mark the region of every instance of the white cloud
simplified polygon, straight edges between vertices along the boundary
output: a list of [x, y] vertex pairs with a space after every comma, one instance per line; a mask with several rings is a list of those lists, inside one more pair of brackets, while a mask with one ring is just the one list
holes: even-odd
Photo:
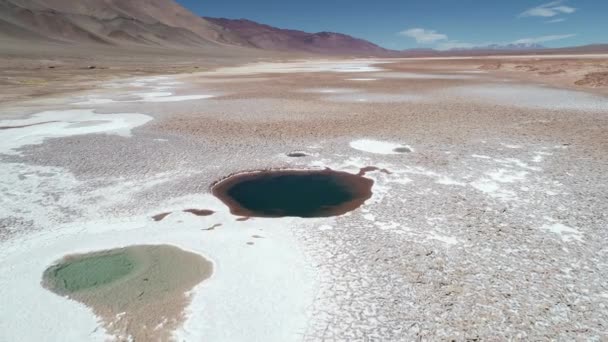
[[571, 6], [562, 5], [563, 1], [559, 0], [560, 1], [554, 1], [535, 7], [526, 10], [519, 15], [521, 17], [553, 17], [562, 14], [570, 14], [575, 12], [577, 8], [569, 7]]
[[553, 19], [546, 21], [544, 22], [546, 23], [557, 23], [562, 22], [566, 20], [565, 18], [555, 18], [557, 19]]
[[444, 34], [439, 33], [434, 30], [429, 30], [421, 28], [413, 28], [399, 32], [400, 35], [413, 38], [415, 39], [417, 43], [434, 43], [440, 41], [447, 40], [448, 36]]
[[530, 44], [541, 43], [558, 40], [569, 38], [575, 36], [575, 34], [566, 34], [562, 35], [550, 35], [537, 37], [525, 38], [520, 39], [513, 42], [511, 43], [516, 44]]

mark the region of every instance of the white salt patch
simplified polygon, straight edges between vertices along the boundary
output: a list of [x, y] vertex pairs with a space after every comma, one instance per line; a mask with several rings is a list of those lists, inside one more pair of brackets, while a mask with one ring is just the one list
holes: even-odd
[[507, 144], [502, 143], [500, 144], [507, 148], [514, 149], [521, 149], [522, 147], [521, 145]]
[[46, 138], [58, 138], [79, 135], [102, 133], [119, 135], [129, 137], [133, 128], [140, 126], [150, 121], [152, 117], [143, 114], [133, 113], [107, 114], [97, 114], [92, 109], [79, 110], [48, 111], [35, 114], [28, 119], [0, 121], [0, 126], [15, 126], [34, 125], [32, 126], [0, 130], [0, 153], [17, 154], [14, 150], [24, 146], [42, 144]]
[[369, 221], [375, 221], [375, 215], [374, 215], [370, 213], [366, 214], [365, 215], [364, 213], [363, 218]]
[[322, 231], [332, 230], [333, 228], [332, 226], [328, 225], [322, 225], [318, 228], [321, 232]]
[[377, 154], [386, 154], [384, 155], [393, 154], [404, 154], [393, 151], [397, 148], [408, 148], [413, 151], [411, 147], [403, 145], [390, 142], [380, 141], [368, 139], [362, 139], [360, 140], [352, 141], [349, 145], [353, 148], [362, 151]]
[[493, 159], [490, 157], [485, 155], [481, 155], [473, 154], [472, 156], [473, 158], [484, 159]]
[[400, 184], [402, 185], [406, 185], [409, 183], [413, 182], [413, 180], [405, 176], [401, 176], [400, 178], [392, 179], [387, 182]]
[[513, 191], [502, 189], [499, 184], [492, 180], [486, 178], [482, 178], [468, 184], [470, 184], [473, 188], [486, 194], [491, 197], [496, 198], [503, 200], [512, 200], [518, 197], [516, 195]]
[[532, 161], [536, 163], [539, 163], [543, 161], [545, 156], [550, 156], [554, 154], [546, 152], [540, 151], [539, 152], [535, 152], [535, 156], [533, 157]]
[[453, 79], [457, 80], [477, 78], [475, 76], [458, 74], [454, 75], [450, 74], [434, 74], [424, 73], [402, 72], [383, 72], [373, 74], [374, 77], [382, 78], [401, 79]]
[[300, 92], [309, 93], [330, 94], [338, 94], [355, 93], [360, 91], [356, 89], [342, 88], [311, 88], [307, 89], [304, 89]]
[[129, 86], [138, 87], [142, 87], [146, 86], [146, 83], [144, 82], [132, 82], [128, 84]]
[[378, 79], [374, 78], [350, 78], [352, 79], [347, 79], [345, 80], [352, 81], [375, 81]]
[[374, 223], [376, 226], [382, 230], [393, 230], [400, 227], [401, 226], [399, 223], [392, 221], [390, 222], [376, 222]]
[[497, 192], [500, 188], [500, 186], [495, 182], [486, 179], [482, 179], [471, 183], [469, 184], [472, 186], [476, 189], [485, 193], [491, 194]]
[[516, 171], [504, 169], [500, 169], [486, 173], [492, 180], [503, 183], [512, 183], [517, 181], [521, 181], [525, 180], [526, 176], [529, 173], [525, 171]]
[[499, 163], [516, 166], [525, 169], [533, 171], [541, 171], [542, 169], [538, 167], [534, 166], [530, 166], [530, 165], [518, 159], [514, 158], [507, 158], [503, 159], [495, 159], [493, 160]]
[[258, 63], [250, 64], [234, 67], [221, 68], [211, 72], [200, 73], [200, 75], [244, 75], [264, 73], [299, 73], [322, 72], [356, 73], [380, 71], [384, 69], [374, 66], [377, 64], [388, 63], [383, 61], [368, 59], [370, 60], [363, 59], [361, 60], [345, 60], [341, 61], [329, 60], [305, 60], [292, 62], [278, 63]]
[[582, 234], [579, 230], [572, 228], [560, 223], [553, 223], [551, 224], [546, 224], [541, 227], [542, 229], [547, 230], [558, 235], [565, 242], [569, 242], [575, 240], [582, 242], [583, 241]]
[[385, 103], [412, 102], [416, 102], [421, 101], [426, 99], [426, 96], [421, 95], [417, 94], [405, 94], [373, 93], [356, 93], [352, 94], [341, 94], [327, 97], [326, 100], [337, 102], [362, 102]]
[[77, 105], [84, 106], [93, 105], [97, 105], [115, 103], [144, 102], [156, 103], [169, 102], [176, 102], [198, 100], [212, 98], [216, 95], [185, 95], [177, 96], [170, 92], [139, 92], [130, 94], [129, 95], [138, 97], [138, 99], [118, 100], [103, 98], [90, 98], [84, 101], [76, 102], [72, 104]]
[[472, 100], [476, 98], [483, 101], [509, 106], [528, 108], [535, 108], [557, 110], [576, 110], [600, 112], [608, 112], [608, 98], [577, 91], [548, 88], [539, 86], [523, 85], [506, 85], [484, 84], [486, 85], [464, 86], [450, 89], [450, 92], [456, 95], [466, 97], [467, 100]]
[[437, 184], [448, 185], [462, 186], [466, 186], [466, 183], [459, 182], [449, 177], [445, 176], [441, 176], [436, 182]]
[[156, 97], [152, 96], [152, 97], [144, 95], [141, 101], [137, 102], [175, 102], [188, 101], [206, 99], [215, 97], [215, 95], [192, 95], [170, 96], [164, 96]]
[[488, 71], [478, 70], [465, 70], [461, 71], [457, 71], [460, 73], [471, 74], [486, 74], [487, 72]]
[[459, 240], [455, 238], [454, 237], [441, 235], [434, 232], [429, 233], [431, 234], [427, 238], [427, 240], [436, 240], [444, 243], [448, 245], [454, 245], [459, 243]]

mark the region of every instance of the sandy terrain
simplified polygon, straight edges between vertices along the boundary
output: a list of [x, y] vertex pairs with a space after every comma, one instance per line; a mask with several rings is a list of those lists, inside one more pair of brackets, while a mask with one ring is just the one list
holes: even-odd
[[[367, 60], [309, 60], [241, 65], [234, 59], [220, 69], [176, 70], [150, 67], [140, 74], [127, 64], [124, 72], [72, 69], [28, 94], [20, 85], [4, 103], [0, 121], [0, 275], [0, 340], [105, 340], [110, 332], [99, 324], [95, 310], [47, 291], [39, 282], [45, 269], [63, 256], [135, 245], [171, 245], [195, 253], [213, 262], [213, 275], [193, 288], [183, 323], [171, 332], [178, 341], [459, 340], [608, 340], [607, 236], [608, 96], [593, 73], [603, 72], [608, 56], [557, 57]], [[222, 201], [210, 194], [213, 183], [237, 172], [275, 168], [326, 168], [355, 174], [368, 166], [374, 195], [357, 209], [342, 216], [323, 218], [243, 218], [232, 215]], [[192, 208], [214, 212], [200, 217], [186, 211]], [[575, 84], [586, 76], [595, 87]], [[57, 69], [45, 69], [40, 78], [53, 76]], [[14, 77], [32, 77], [34, 71], [28, 70]], [[294, 151], [304, 156], [288, 157]]]

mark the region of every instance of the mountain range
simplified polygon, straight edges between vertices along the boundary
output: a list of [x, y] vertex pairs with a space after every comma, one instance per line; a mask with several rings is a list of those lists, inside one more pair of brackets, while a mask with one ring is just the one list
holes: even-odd
[[[52, 42], [60, 44], [92, 44], [112, 46], [151, 46], [172, 49], [189, 49], [235, 47], [242, 48], [333, 55], [393, 57], [450, 55], [507, 53], [511, 51], [537, 51], [543, 49], [541, 45], [531, 44], [492, 45], [481, 47], [443, 51], [428, 49], [415, 49], [400, 51], [386, 49], [368, 41], [344, 34], [332, 32], [309, 33], [302, 31], [277, 28], [245, 19], [234, 19], [199, 17], [172, 0], [0, 0], [0, 41], [5, 40], [24, 42]], [[592, 50], [608, 51], [607, 45], [595, 45]], [[563, 49], [552, 49], [545, 52], [558, 51]], [[566, 51], [577, 51], [575, 47]], [[586, 51], [586, 47], [578, 49]]]
[[326, 32], [310, 33], [297, 30], [282, 29], [244, 19], [208, 18], [208, 17], [203, 18], [208, 21], [224, 28], [229, 32], [233, 33], [246, 40], [248, 44], [256, 48], [283, 51], [297, 51], [324, 54], [337, 54], [350, 55], [354, 54], [379, 55], [388, 55], [393, 54], [397, 51], [388, 50], [368, 41], [340, 33], [330, 32]]

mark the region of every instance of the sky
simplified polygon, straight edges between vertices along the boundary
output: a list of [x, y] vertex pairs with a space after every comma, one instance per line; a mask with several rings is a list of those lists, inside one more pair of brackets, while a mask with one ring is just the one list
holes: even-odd
[[608, 0], [565, 0], [561, 1], [497, 0], [320, 0], [293, 1], [287, 0], [223, 0], [219, 1], [191, 0], [176, 0], [183, 6], [202, 16], [233, 18], [244, 18], [282, 28], [298, 29], [310, 32], [330, 31], [343, 33], [368, 40], [390, 49], [425, 48], [445, 49], [462, 47], [463, 48], [493, 44], [526, 43], [538, 43], [548, 47], [557, 47], [581, 45], [596, 43], [608, 43]]

